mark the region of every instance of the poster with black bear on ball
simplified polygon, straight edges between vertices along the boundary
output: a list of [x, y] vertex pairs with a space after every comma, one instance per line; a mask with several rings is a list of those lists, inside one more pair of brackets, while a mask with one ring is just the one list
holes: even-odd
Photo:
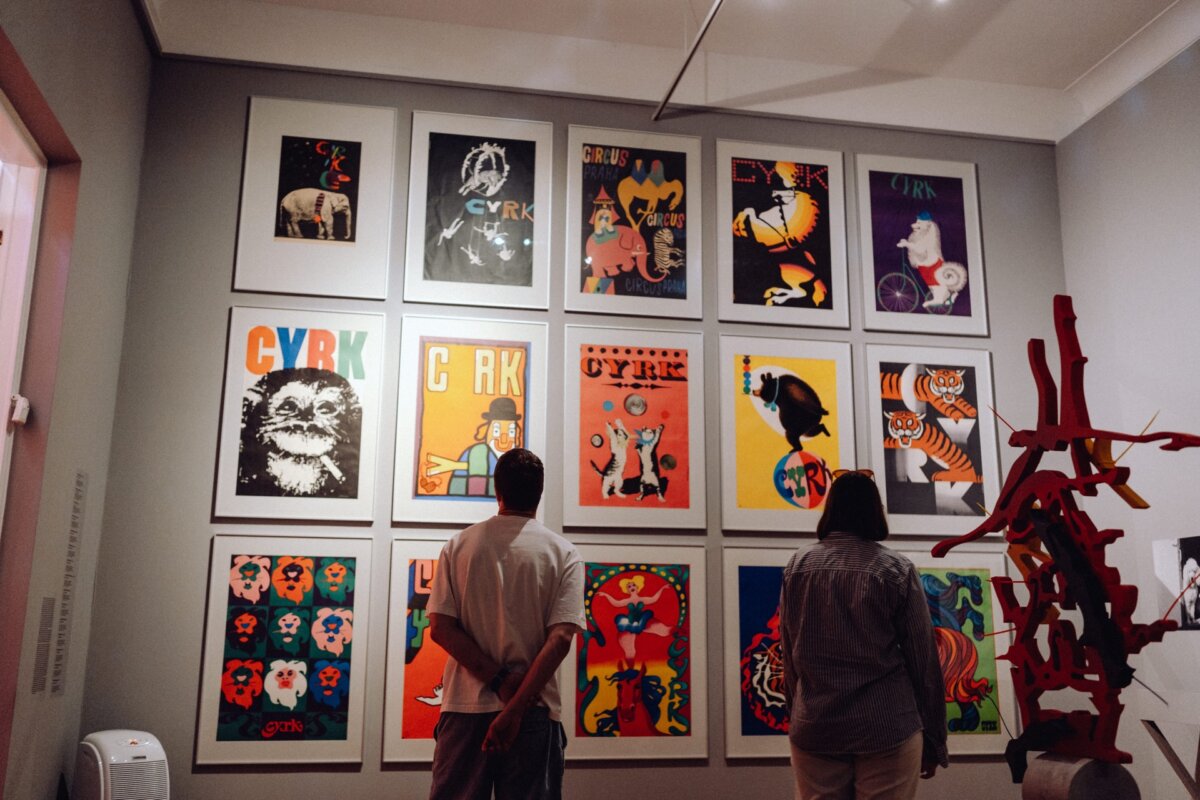
[[346, 520], [372, 519], [384, 325], [383, 315], [240, 307], [232, 308], [216, 497], [216, 516]]

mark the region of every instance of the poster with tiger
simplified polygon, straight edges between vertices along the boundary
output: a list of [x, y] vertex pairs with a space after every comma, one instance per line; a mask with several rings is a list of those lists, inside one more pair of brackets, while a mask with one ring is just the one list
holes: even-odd
[[998, 496], [998, 463], [989, 353], [985, 351], [883, 346], [867, 346], [867, 359], [871, 390], [872, 462], [893, 532], [951, 536], [967, 532], [984, 519]]

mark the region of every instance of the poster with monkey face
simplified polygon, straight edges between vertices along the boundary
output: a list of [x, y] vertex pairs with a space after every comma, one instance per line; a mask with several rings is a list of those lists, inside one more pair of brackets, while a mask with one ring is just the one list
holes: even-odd
[[215, 537], [210, 582], [197, 763], [265, 763], [283, 761], [361, 761], [362, 709], [368, 623], [370, 540], [226, 536]]
[[567, 325], [566, 377], [567, 383], [564, 520], [566, 524], [630, 527], [703, 527], [705, 518], [702, 425], [703, 356], [700, 333], [604, 329]]
[[384, 326], [382, 315], [235, 307], [232, 313], [223, 416], [216, 508], [218, 516], [369, 520], [372, 510]]

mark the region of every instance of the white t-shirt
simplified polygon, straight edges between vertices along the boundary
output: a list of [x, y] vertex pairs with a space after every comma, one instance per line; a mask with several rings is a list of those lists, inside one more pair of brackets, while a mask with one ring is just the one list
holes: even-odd
[[[426, 611], [454, 617], [485, 654], [513, 670], [526, 671], [546, 641], [546, 628], [559, 623], [573, 623], [584, 628], [583, 563], [573, 544], [530, 517], [497, 515], [457, 533], [442, 549]], [[481, 713], [503, 710], [504, 704], [488, 687], [450, 657], [444, 671], [441, 709], [448, 712]], [[551, 719], [560, 719], [561, 703], [556, 673], [539, 695], [539, 704], [548, 707]]]

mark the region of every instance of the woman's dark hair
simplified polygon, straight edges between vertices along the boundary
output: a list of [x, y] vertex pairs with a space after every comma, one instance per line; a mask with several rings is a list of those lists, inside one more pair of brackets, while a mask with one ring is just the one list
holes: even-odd
[[818, 540], [823, 540], [828, 534], [836, 531], [850, 533], [867, 541], [883, 541], [890, 533], [879, 492], [872, 478], [858, 472], [848, 472], [835, 479], [825, 499], [824, 511], [817, 525]]
[[516, 511], [535, 511], [542, 496], [544, 481], [544, 468], [539, 458], [528, 449], [514, 448], [499, 457], [494, 472], [495, 490], [497, 495], [509, 509]]

